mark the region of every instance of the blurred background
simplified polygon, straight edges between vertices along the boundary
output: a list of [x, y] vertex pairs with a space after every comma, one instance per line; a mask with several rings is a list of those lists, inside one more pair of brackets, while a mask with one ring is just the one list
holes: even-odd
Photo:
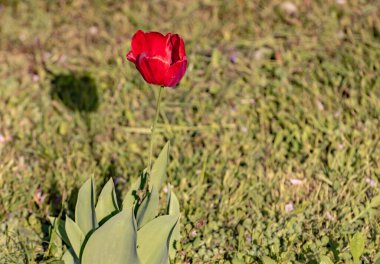
[[132, 182], [147, 165], [150, 126], [154, 115], [156, 87], [148, 86], [131, 63], [125, 59], [132, 36], [137, 29], [177, 33], [184, 37], [189, 65], [185, 77], [178, 88], [165, 90], [159, 121], [156, 154], [167, 140], [171, 140], [172, 146], [168, 177], [173, 185], [182, 207], [181, 231], [182, 241], [175, 263], [317, 263], [328, 258], [333, 263], [350, 263], [352, 259], [349, 248], [350, 237], [359, 232], [365, 236], [364, 264], [379, 261], [380, 227], [379, 219], [380, 141], [380, 2], [376, 0], [199, 0], [169, 1], [65, 0], [56, 1], [28, 0], [0, 0], [0, 263], [23, 263], [48, 262], [62, 256], [62, 246], [57, 241], [49, 247], [49, 215], [58, 215], [61, 211], [72, 216], [78, 188], [89, 176], [94, 175], [99, 188], [112, 176], [121, 198]]

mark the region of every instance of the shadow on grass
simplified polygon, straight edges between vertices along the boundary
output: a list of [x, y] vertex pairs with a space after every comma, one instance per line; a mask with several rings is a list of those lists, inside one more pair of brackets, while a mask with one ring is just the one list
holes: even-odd
[[96, 111], [99, 106], [99, 98], [98, 91], [95, 80], [91, 76], [89, 73], [85, 73], [69, 72], [71, 73], [57, 74], [52, 73], [53, 77], [51, 81], [51, 88], [50, 95], [52, 99], [60, 102], [69, 109], [80, 114], [86, 126], [88, 135], [87, 134], [92, 156], [98, 165], [99, 159], [96, 154], [94, 148], [94, 138], [95, 136], [92, 131], [91, 120], [91, 113]]
[[51, 89], [50, 94], [52, 99], [60, 101], [64, 105], [71, 110], [80, 112], [85, 113], [93, 112], [97, 110], [99, 106], [99, 98], [96, 83], [89, 73], [81, 73], [71, 72], [67, 74], [60, 74], [54, 75], [51, 84]]

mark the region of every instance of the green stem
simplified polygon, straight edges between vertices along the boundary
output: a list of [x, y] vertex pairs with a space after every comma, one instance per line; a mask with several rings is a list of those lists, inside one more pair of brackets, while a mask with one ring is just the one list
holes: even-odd
[[155, 116], [153, 124], [151, 128], [150, 148], [149, 158], [149, 162], [148, 167], [149, 174], [151, 174], [152, 166], [153, 147], [154, 143], [154, 134], [159, 113], [160, 104], [161, 100], [161, 96], [163, 88], [163, 86], [161, 86], [159, 90], [159, 93], [157, 99]]

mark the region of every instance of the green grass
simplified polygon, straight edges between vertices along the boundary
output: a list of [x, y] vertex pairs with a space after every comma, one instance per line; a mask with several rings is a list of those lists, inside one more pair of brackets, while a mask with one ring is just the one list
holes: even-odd
[[[180, 33], [185, 40], [189, 63], [186, 75], [178, 88], [166, 90], [159, 119], [156, 154], [167, 139], [172, 141], [169, 177], [182, 206], [182, 244], [176, 258], [176, 263], [262, 263], [269, 257], [277, 263], [317, 263], [326, 255], [334, 263], [352, 263], [349, 241], [358, 232], [365, 236], [365, 247], [361, 263], [374, 263], [380, 259], [380, 237], [379, 204], [368, 205], [380, 192], [380, 7], [378, 1], [348, 0], [343, 5], [331, 0], [292, 0], [297, 9], [292, 13], [278, 0], [267, 0], [105, 1], [2, 1], [0, 11], [0, 157], [0, 263], [31, 263], [58, 259], [63, 249], [58, 245], [48, 248], [49, 234], [48, 215], [56, 215], [62, 210], [72, 216], [78, 187], [92, 174], [100, 187], [112, 176], [116, 181], [120, 197], [148, 163], [149, 130], [154, 114], [155, 94], [159, 89], [146, 85], [133, 65], [125, 59], [132, 34], [138, 29]], [[302, 179], [302, 185], [292, 185], [290, 179]], [[285, 206], [291, 203], [295, 209], [287, 212]], [[231, 56], [236, 58], [236, 63], [231, 62]]]

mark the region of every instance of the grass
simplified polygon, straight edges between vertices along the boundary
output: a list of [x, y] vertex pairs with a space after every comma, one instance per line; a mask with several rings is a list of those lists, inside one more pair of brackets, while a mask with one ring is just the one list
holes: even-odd
[[154, 113], [155, 96], [159, 89], [147, 85], [124, 56], [129, 49], [131, 36], [138, 29], [180, 33], [184, 38], [190, 64], [186, 75], [179, 88], [165, 91], [159, 120], [156, 153], [169, 138], [172, 144], [169, 178], [175, 189], [182, 208], [182, 243], [176, 259], [176, 263], [272, 263], [317, 263], [328, 258], [334, 263], [353, 263], [349, 240], [356, 234], [362, 233], [366, 241], [361, 263], [378, 263], [380, 259], [380, 236], [379, 205], [374, 198], [380, 194], [380, 74], [380, 7], [378, 1], [306, 1], [253, 0], [117, 1], [1, 1], [0, 16], [0, 263], [23, 263], [48, 262], [60, 257], [62, 246], [48, 247], [49, 233], [48, 215], [57, 215], [62, 209], [72, 216], [78, 187], [93, 174], [99, 186], [113, 176], [121, 198], [130, 184], [147, 165], [149, 149], [149, 129]]

